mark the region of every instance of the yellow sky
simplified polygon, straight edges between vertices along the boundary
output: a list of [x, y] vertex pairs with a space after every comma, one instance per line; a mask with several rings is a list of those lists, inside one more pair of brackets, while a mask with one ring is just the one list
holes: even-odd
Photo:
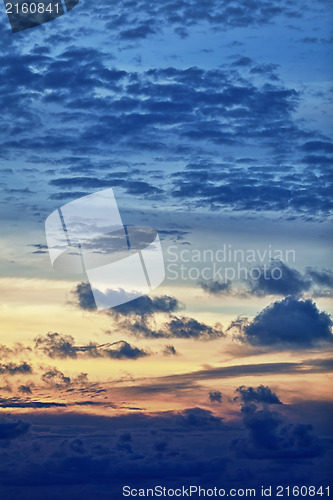
[[[315, 399], [326, 399], [330, 397], [332, 376], [326, 373], [296, 373], [290, 374], [269, 373], [216, 378], [193, 379], [192, 387], [188, 381], [192, 377], [186, 375], [207, 369], [227, 366], [262, 363], [299, 362], [306, 359], [325, 358], [329, 354], [307, 351], [294, 353], [288, 352], [266, 352], [233, 342], [231, 338], [213, 340], [208, 342], [182, 339], [159, 339], [135, 338], [119, 327], [109, 315], [99, 312], [82, 311], [74, 304], [72, 295], [73, 283], [66, 281], [32, 279], [2, 278], [0, 282], [1, 289], [5, 291], [1, 301], [0, 314], [1, 335], [0, 344], [11, 346], [18, 342], [32, 347], [34, 337], [51, 332], [73, 336], [78, 346], [93, 342], [100, 344], [124, 340], [135, 346], [150, 352], [150, 356], [134, 360], [119, 360], [102, 358], [50, 359], [40, 350], [21, 353], [6, 361], [28, 361], [33, 367], [34, 374], [7, 376], [0, 386], [4, 387], [7, 382], [12, 388], [13, 393], [7, 393], [8, 398], [16, 396], [19, 384], [34, 383], [33, 395], [18, 395], [30, 401], [53, 401], [66, 403], [93, 398], [101, 403], [115, 402], [119, 407], [143, 407], [150, 411], [184, 408], [190, 406], [212, 406], [208, 398], [209, 391], [218, 390], [227, 395], [222, 408], [214, 406], [214, 410], [226, 412], [234, 395], [234, 390], [240, 385], [268, 385], [273, 388], [277, 387], [285, 402], [306, 398]], [[225, 326], [236, 317], [236, 300], [231, 297], [224, 299], [207, 296], [197, 288], [178, 288], [176, 297], [190, 306], [178, 314], [192, 315], [197, 319], [212, 325], [218, 320]], [[47, 386], [41, 379], [41, 374], [54, 366], [74, 381], [79, 373], [87, 373], [91, 391], [83, 392], [79, 383], [74, 383], [74, 389]], [[242, 299], [243, 310], [261, 310], [270, 300], [266, 297], [262, 299]], [[163, 356], [164, 346], [170, 343], [175, 346], [178, 356]], [[80, 411], [115, 412], [112, 408], [103, 408], [97, 407], [80, 407]], [[175, 289], [161, 289], [158, 294], [175, 295]], [[106, 391], [99, 394], [94, 393], [97, 386]], [[170, 376], [178, 376], [179, 380], [163, 379]], [[218, 301], [223, 303], [217, 313]], [[148, 385], [157, 386], [148, 390]]]

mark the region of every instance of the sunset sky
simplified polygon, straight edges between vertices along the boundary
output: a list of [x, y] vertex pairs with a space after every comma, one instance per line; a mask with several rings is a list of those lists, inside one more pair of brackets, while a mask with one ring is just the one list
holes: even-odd
[[[8, 499], [122, 499], [122, 487], [147, 488], [160, 484], [171, 488], [194, 484], [228, 489], [281, 485], [330, 486], [333, 453], [332, 404], [332, 307], [333, 285], [331, 213], [332, 175], [332, 4], [327, 0], [272, 0], [158, 0], [81, 2], [63, 17], [34, 28], [12, 34], [4, 7], [0, 17], [1, 148], [0, 213], [1, 234], [0, 289], [0, 497]], [[48, 252], [44, 223], [51, 212], [76, 199], [112, 187], [125, 226], [149, 226], [157, 230], [162, 244], [166, 278], [152, 293], [112, 309], [97, 311], [87, 275], [53, 270]]]

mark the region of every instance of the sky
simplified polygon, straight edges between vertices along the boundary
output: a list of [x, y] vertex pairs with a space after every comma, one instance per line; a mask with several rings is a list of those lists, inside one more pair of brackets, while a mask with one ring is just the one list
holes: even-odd
[[[0, 94], [1, 104], [0, 145], [0, 248], [0, 491], [5, 499], [65, 499], [123, 498], [122, 486], [145, 489], [160, 485], [171, 488], [194, 485], [225, 490], [255, 488], [259, 497], [261, 487], [289, 486], [322, 487], [324, 499], [331, 481], [333, 445], [332, 412], [332, 304], [333, 286], [331, 218], [332, 204], [332, 4], [328, 1], [232, 0], [117, 0], [94, 3], [81, 0], [75, 8], [51, 22], [13, 34], [4, 7], [1, 11]], [[52, 269], [45, 233], [45, 219], [53, 212], [75, 199], [112, 188], [124, 225], [153, 227], [161, 238], [166, 278], [155, 291], [114, 308], [97, 310], [87, 275]], [[96, 251], [101, 254], [108, 250], [104, 240]]]

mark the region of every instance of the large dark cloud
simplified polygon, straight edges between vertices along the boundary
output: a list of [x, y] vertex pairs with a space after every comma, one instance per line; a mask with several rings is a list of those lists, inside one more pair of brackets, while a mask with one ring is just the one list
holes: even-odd
[[50, 332], [44, 336], [40, 336], [35, 339], [35, 347], [42, 350], [45, 354], [51, 358], [73, 358], [84, 357], [97, 358], [101, 357], [113, 359], [137, 359], [148, 355], [150, 354], [146, 351], [130, 345], [128, 342], [123, 341], [119, 341], [112, 343], [102, 344], [102, 345], [91, 342], [87, 345], [83, 346], [76, 346], [74, 338], [69, 335], [61, 335], [57, 333], [52, 333]]
[[249, 438], [237, 441], [234, 444], [236, 450], [240, 456], [257, 459], [273, 458], [280, 459], [303, 459], [312, 458], [320, 456], [324, 453], [324, 448], [322, 444], [314, 433], [313, 428], [310, 424], [288, 424], [284, 422], [279, 413], [268, 410], [259, 410], [254, 406], [243, 407], [244, 417], [244, 423], [249, 433]]
[[306, 348], [328, 344], [332, 342], [332, 320], [328, 313], [319, 310], [314, 302], [309, 299], [303, 300], [290, 296], [281, 301], [278, 301], [268, 306], [262, 311], [251, 321], [245, 318], [237, 320], [230, 325], [229, 329], [234, 327], [238, 330], [240, 339], [255, 346], [269, 346], [273, 348]]
[[252, 387], [239, 386], [236, 390], [242, 402], [246, 403], [255, 402], [253, 403], [276, 404], [282, 404], [276, 394], [267, 386], [260, 385], [256, 388]]

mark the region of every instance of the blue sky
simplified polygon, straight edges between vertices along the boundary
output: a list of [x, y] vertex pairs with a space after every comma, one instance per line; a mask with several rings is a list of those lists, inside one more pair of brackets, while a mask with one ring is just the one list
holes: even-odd
[[[291, 8], [280, 2], [273, 7], [264, 2], [234, 4], [211, 2], [198, 6], [196, 2], [171, 3], [152, 9], [143, 3], [134, 10], [132, 5], [119, 2], [93, 11], [82, 1], [79, 7], [57, 22], [11, 36], [4, 17], [3, 94], [5, 100], [2, 150], [5, 166], [2, 181], [5, 219], [16, 211], [22, 216], [22, 205], [30, 226], [36, 223], [36, 231], [41, 233], [36, 243], [42, 242], [42, 222], [57, 203], [106, 187], [114, 188], [125, 213], [129, 211], [129, 223], [134, 222], [132, 210], [144, 206], [146, 218], [160, 209], [163, 224], [167, 227], [174, 224], [177, 213], [186, 211], [186, 225], [193, 226], [193, 213], [216, 211], [249, 217], [259, 213], [273, 218], [326, 220], [330, 206], [328, 169], [332, 147], [329, 139], [330, 51], [329, 13], [323, 16], [327, 3], [311, 4], [304, 10], [299, 2]], [[164, 220], [166, 206], [171, 217]]]
[[[332, 5], [327, 1], [204, 0], [116, 1], [94, 4], [81, 0], [71, 12], [49, 23], [13, 35], [4, 8], [1, 14], [0, 96], [1, 102], [0, 148], [1, 297], [0, 378], [0, 481], [7, 498], [76, 498], [94, 498], [95, 493], [118, 496], [122, 484], [129, 477], [134, 486], [150, 487], [152, 479], [169, 485], [190, 484], [199, 477], [203, 484], [239, 487], [271, 483], [328, 485], [332, 458], [331, 398], [332, 302], [333, 279], [331, 249], [332, 173]], [[124, 224], [152, 226], [160, 233], [166, 266], [166, 280], [152, 295], [110, 311], [96, 312], [85, 276], [56, 273], [49, 262], [44, 230], [46, 216], [68, 201], [108, 188], [113, 188]], [[294, 251], [295, 259], [278, 258], [275, 265], [281, 272], [281, 280], [221, 279], [172, 279], [172, 255], [185, 256], [201, 273], [206, 264], [192, 257], [208, 250], [214, 254], [225, 246], [245, 252], [256, 251], [256, 262], [246, 262], [247, 268], [267, 266], [272, 270], [267, 251]]]

